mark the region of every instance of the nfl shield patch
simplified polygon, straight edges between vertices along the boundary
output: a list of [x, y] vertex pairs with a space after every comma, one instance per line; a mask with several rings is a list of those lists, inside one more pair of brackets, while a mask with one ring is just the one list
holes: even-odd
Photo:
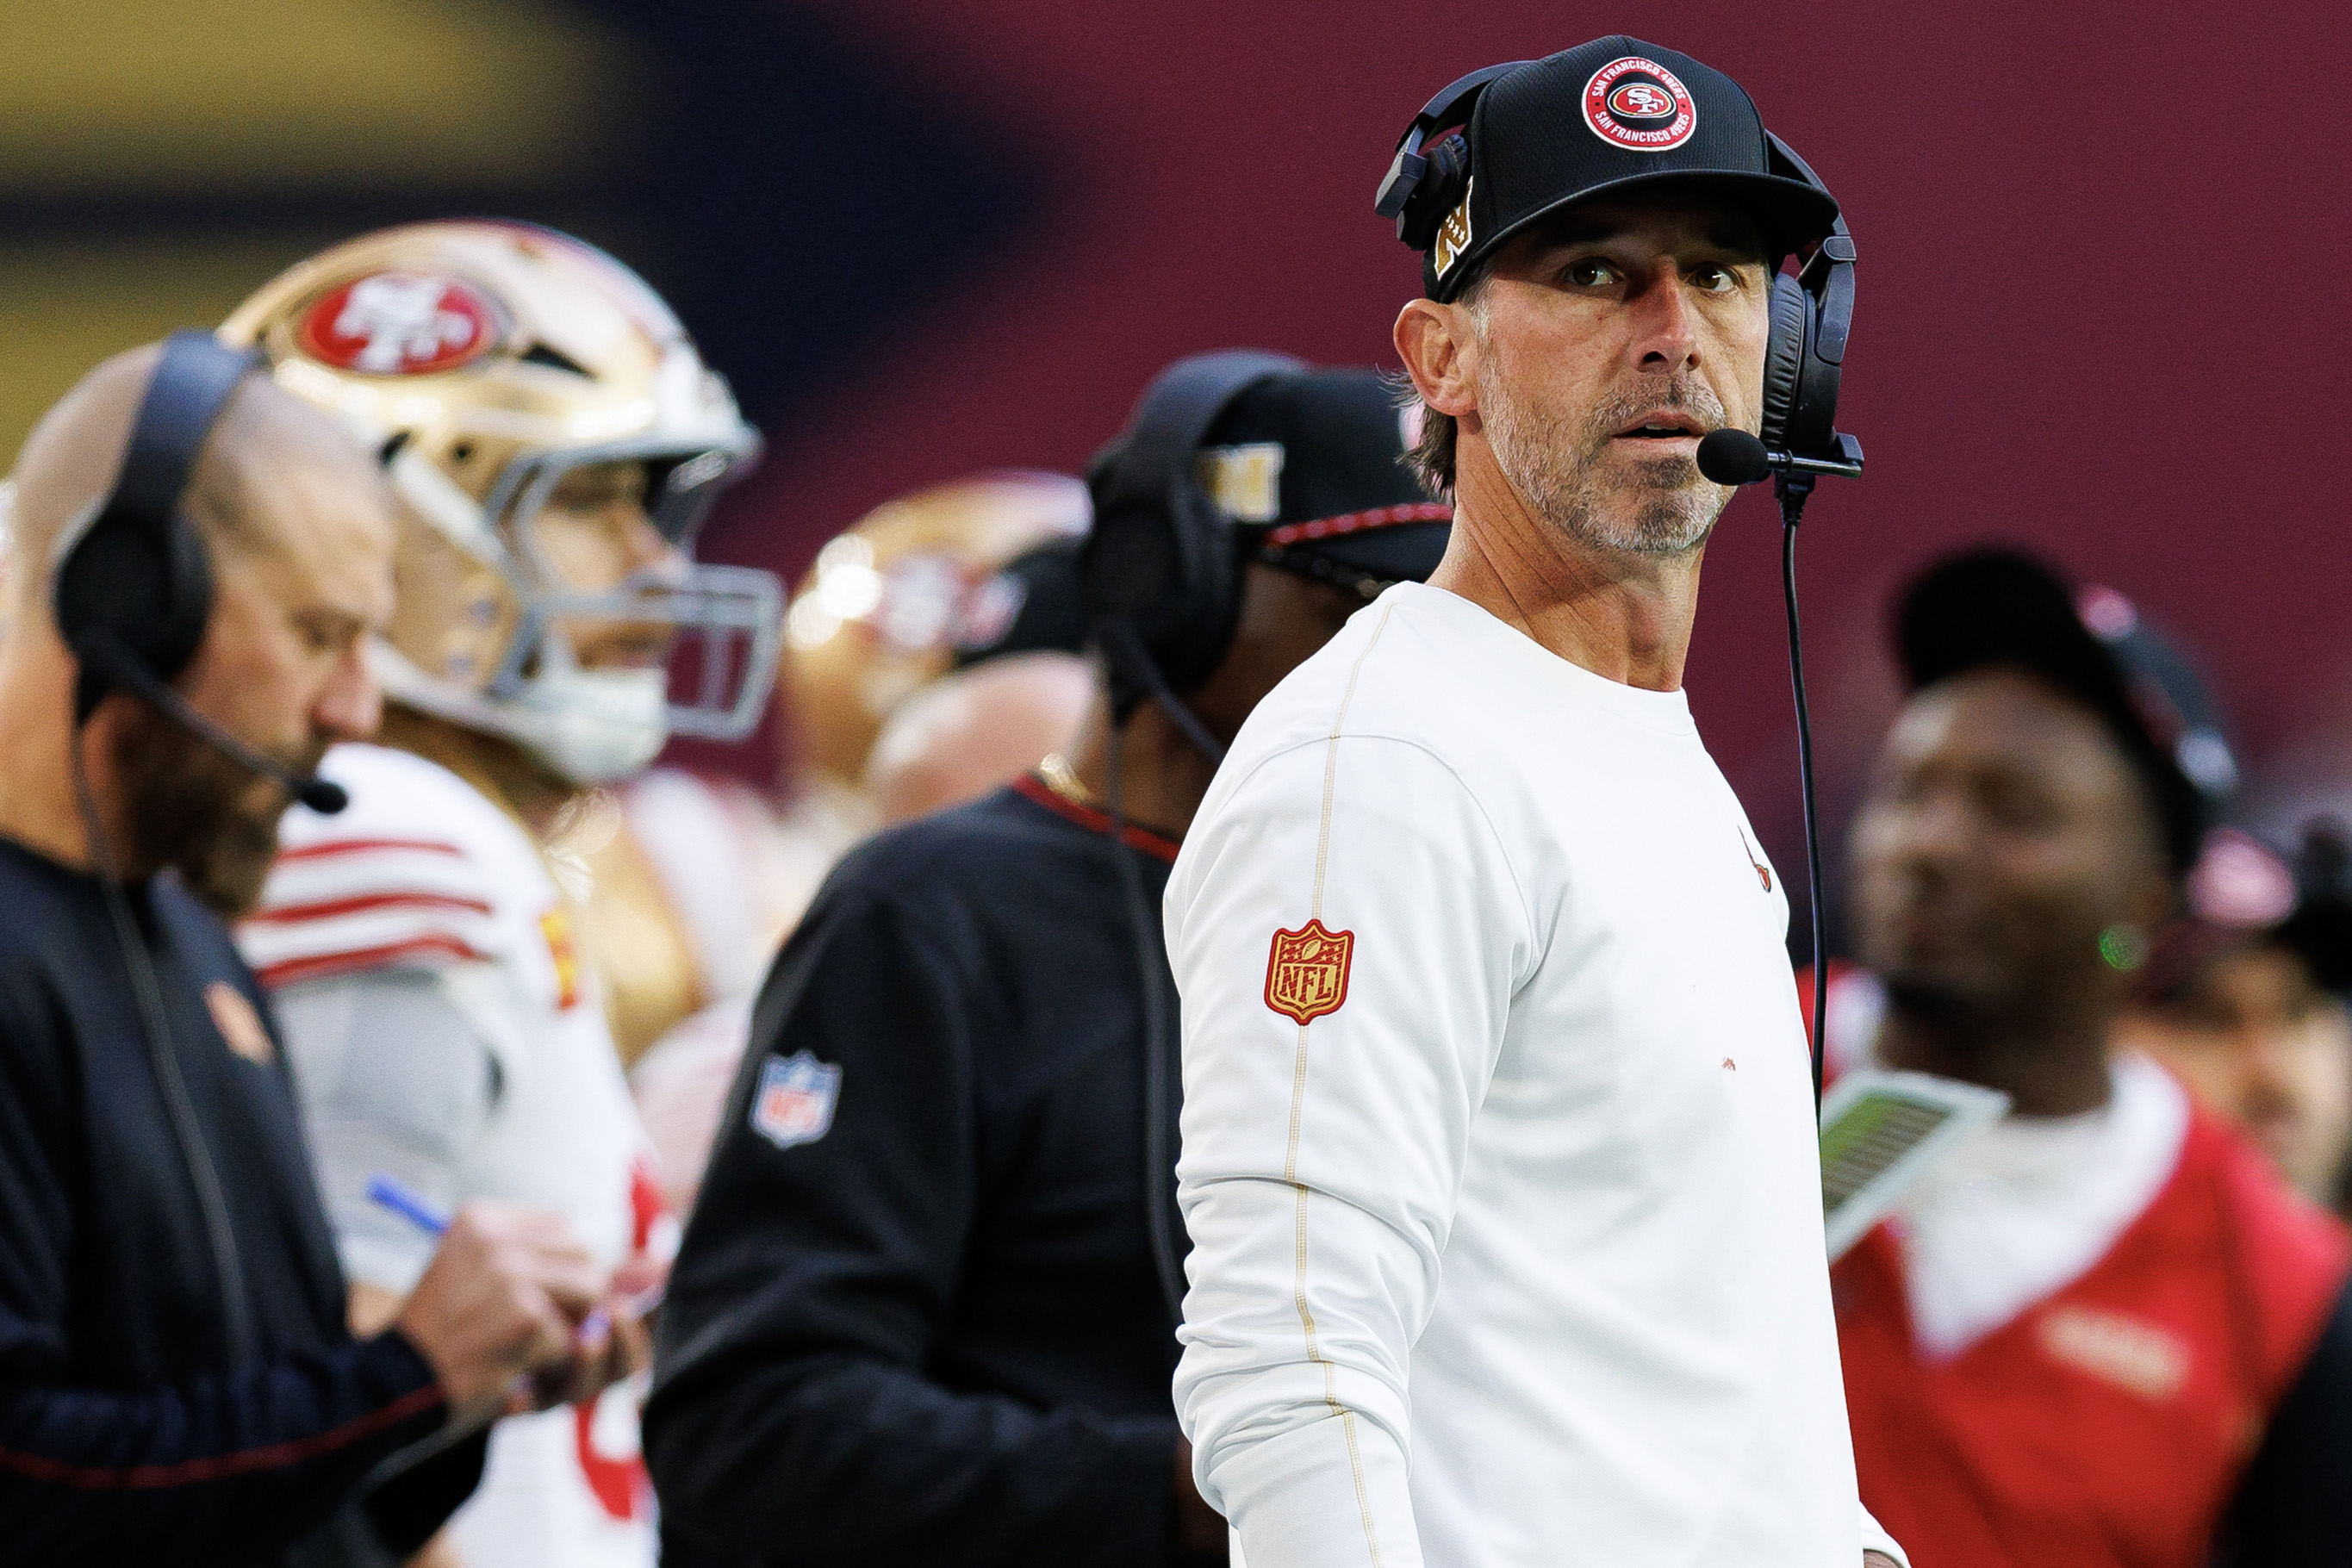
[[823, 1063], [804, 1050], [788, 1058], [772, 1056], [764, 1061], [751, 1110], [751, 1128], [782, 1150], [822, 1140], [831, 1126], [841, 1078], [840, 1067]]
[[1266, 1005], [1305, 1026], [1314, 1018], [1338, 1010], [1346, 1001], [1354, 937], [1351, 931], [1331, 931], [1317, 918], [1297, 931], [1277, 930], [1272, 941], [1265, 993]]

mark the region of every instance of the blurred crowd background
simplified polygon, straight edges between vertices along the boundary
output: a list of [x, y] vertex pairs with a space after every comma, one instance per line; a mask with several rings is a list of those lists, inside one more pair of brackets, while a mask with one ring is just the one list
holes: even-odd
[[[1325, 363], [1389, 363], [1388, 327], [1415, 266], [1369, 205], [1402, 116], [1454, 74], [1611, 25], [1519, 0], [1461, 8], [1210, 0], [1079, 9], [1042, 0], [125, 0], [101, 8], [21, 3], [0, 11], [0, 450], [98, 357], [178, 325], [215, 321], [262, 279], [343, 236], [404, 219], [485, 212], [554, 224], [627, 258], [670, 300], [771, 442], [763, 469], [727, 499], [701, 553], [802, 574], [823, 542], [885, 499], [988, 467], [1074, 469], [1111, 434], [1154, 369], [1197, 348], [1258, 343]], [[2308, 72], [2341, 34], [2337, 9], [2305, 0], [2269, 9], [2258, 36], [2218, 27], [2203, 6], [1743, 6], [1702, 0], [1675, 13], [1669, 42], [1735, 68], [1846, 203], [1862, 253], [1859, 324], [1840, 421], [1866, 443], [1869, 479], [1822, 493], [1801, 551], [1832, 819], [1844, 816], [1892, 699], [1879, 623], [1891, 585], [1941, 548], [1987, 536], [2020, 541], [2133, 599], [2207, 663], [2261, 798], [2333, 767], [2352, 716], [2351, 557], [2326, 546], [2347, 405], [2340, 279], [2352, 213], [2336, 162], [2352, 110]], [[1799, 859], [1793, 758], [1769, 499], [1737, 501], [1715, 545], [1689, 688], [1704, 731], [1782, 864]], [[773, 729], [755, 747], [700, 750], [685, 760], [766, 782], [785, 761]]]

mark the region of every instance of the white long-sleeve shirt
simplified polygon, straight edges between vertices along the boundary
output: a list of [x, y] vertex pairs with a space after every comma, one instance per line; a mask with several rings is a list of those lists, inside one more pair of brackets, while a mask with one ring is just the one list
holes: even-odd
[[1621, 686], [1557, 658], [1461, 597], [1411, 584], [1388, 592], [1258, 707], [1218, 773], [1169, 883], [1164, 911], [1183, 1016], [1182, 1206], [1193, 1244], [1176, 1395], [1203, 1495], [1234, 1524], [1250, 1568], [1857, 1568], [1864, 1546], [1900, 1555], [1858, 1505], [1828, 1285], [1807, 1047], [1784, 943], [1788, 902], [1735, 797], [1699, 741], [1683, 695]]

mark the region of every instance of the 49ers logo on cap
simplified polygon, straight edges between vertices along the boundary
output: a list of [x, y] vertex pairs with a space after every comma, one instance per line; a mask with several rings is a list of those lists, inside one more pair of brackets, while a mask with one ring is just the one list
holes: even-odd
[[1668, 150], [1686, 142], [1696, 129], [1696, 108], [1688, 90], [1679, 79], [1658, 63], [1641, 57], [1622, 57], [1601, 67], [1588, 81], [1581, 104], [1588, 127], [1608, 143], [1631, 151], [1654, 152]]
[[298, 344], [310, 356], [341, 369], [367, 374], [410, 375], [446, 371], [468, 363], [488, 349], [498, 333], [492, 304], [470, 285], [444, 276], [385, 270], [335, 288], [309, 309], [298, 330]]

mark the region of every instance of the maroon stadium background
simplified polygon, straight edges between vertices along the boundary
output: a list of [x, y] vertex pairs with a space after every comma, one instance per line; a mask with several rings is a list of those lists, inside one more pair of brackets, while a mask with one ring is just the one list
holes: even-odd
[[[2338, 11], [2308, 3], [2268, 13], [2258, 34], [2192, 6], [1843, 7], [1701, 4], [1644, 14], [1648, 37], [1733, 71], [1844, 202], [1861, 252], [1858, 318], [1840, 421], [1866, 443], [1869, 477], [1818, 495], [1800, 550], [1816, 679], [1847, 773], [1881, 680], [1877, 628], [1887, 588], [1937, 548], [1988, 536], [2021, 540], [2125, 592], [2204, 652], [2245, 739], [2270, 746], [2331, 712], [2347, 669], [2347, 558], [2338, 521], [2352, 312], [2352, 210], [2344, 167], [2352, 112], [2325, 76], [2347, 33]], [[1388, 327], [1417, 271], [1369, 205], [1395, 135], [1422, 100], [1462, 70], [1576, 42], [1625, 12], [1521, 4], [1451, 7], [1204, 1], [1089, 8], [1032, 0], [828, 6], [848, 40], [1051, 181], [1022, 222], [800, 397], [767, 468], [732, 509], [713, 552], [799, 570], [823, 538], [889, 494], [993, 464], [1073, 468], [1115, 429], [1141, 384], [1170, 357], [1207, 347], [1257, 344], [1323, 360], [1392, 363]], [[1790, 860], [1794, 768], [1770, 500], [1752, 491], [1733, 506], [1711, 551], [1689, 689], [1707, 741]], [[813, 214], [804, 244], [827, 245], [824, 214]]]

